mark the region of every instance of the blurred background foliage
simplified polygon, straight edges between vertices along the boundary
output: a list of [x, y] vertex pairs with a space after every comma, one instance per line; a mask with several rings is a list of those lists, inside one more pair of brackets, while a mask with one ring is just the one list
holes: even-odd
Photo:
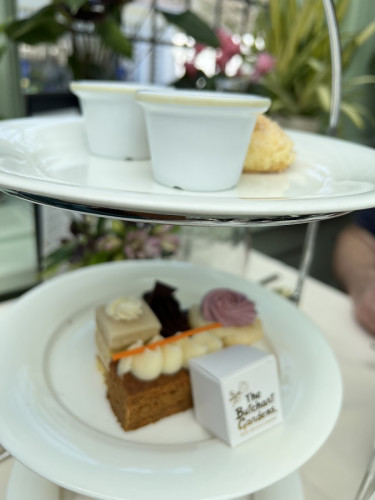
[[[323, 2], [314, 0], [305, 0], [301, 3], [297, 0], [269, 0], [269, 10], [260, 12], [258, 27], [263, 34], [267, 50], [275, 57], [275, 68], [262, 79], [262, 85], [268, 92], [272, 100], [272, 111], [284, 114], [315, 116], [329, 113], [331, 97], [331, 76], [330, 43], [327, 28]], [[366, 120], [373, 122], [372, 113], [362, 104], [356, 98], [362, 86], [375, 84], [375, 74], [366, 74], [351, 76], [348, 72], [361, 47], [368, 41], [374, 42], [375, 28], [375, 19], [358, 31], [352, 32], [346, 28], [345, 22], [349, 12], [350, 0], [335, 0], [337, 18], [340, 29], [343, 82], [341, 111], [359, 128], [363, 128]]]
[[[38, 74], [41, 80], [48, 74], [53, 86], [59, 82], [67, 88], [69, 79], [131, 79], [135, 76], [127, 69], [136, 58], [139, 43], [145, 43], [136, 31], [132, 32], [127, 24], [131, 8], [142, 7], [147, 17], [139, 22], [141, 35], [145, 36], [141, 25], [148, 24], [157, 30], [147, 34], [155, 52], [160, 43], [165, 50], [170, 43], [170, 52], [174, 54], [175, 78], [166, 83], [181, 87], [265, 94], [272, 98], [271, 112], [281, 119], [301, 117], [319, 121], [321, 127], [327, 123], [331, 96], [331, 67], [329, 41], [323, 2], [318, 0], [233, 0], [229, 1], [206, 0], [181, 2], [141, 2], [133, 0], [53, 0], [21, 18], [8, 16], [0, 26], [0, 31], [3, 35], [0, 45], [0, 56], [16, 45], [26, 51], [25, 47], [51, 46], [64, 42], [67, 54], [66, 62], [69, 72], [55, 65], [46, 57], [41, 71], [39, 63], [34, 64], [32, 78]], [[356, 0], [334, 0], [340, 30], [343, 70], [342, 115], [339, 134], [344, 137], [350, 134], [371, 143], [374, 132], [373, 86], [375, 82], [374, 69], [375, 2], [364, 0], [359, 8]], [[26, 92], [38, 91], [30, 83], [31, 66], [25, 58], [21, 58], [21, 83]], [[175, 30], [169, 38], [163, 37], [163, 33], [171, 27]], [[165, 63], [165, 58], [155, 57], [155, 66]], [[143, 54], [147, 58], [149, 49], [144, 49]], [[164, 69], [157, 67], [156, 73], [162, 73]]]
[[[71, 44], [71, 51], [68, 61], [74, 79], [112, 79], [116, 78], [114, 59], [118, 56], [128, 58], [132, 58], [132, 43], [122, 30], [122, 9], [132, 0], [52, 0], [52, 2], [23, 19], [10, 20], [2, 24], [0, 28], [10, 42], [32, 45], [51, 43], [57, 43], [61, 37], [66, 36], [70, 38]], [[171, 23], [179, 27], [198, 42], [206, 43], [218, 47], [218, 41], [216, 35], [210, 27], [191, 11], [185, 11], [181, 13], [172, 13], [158, 8], [159, 13], [163, 15]], [[3, 45], [1, 51], [7, 48]]]

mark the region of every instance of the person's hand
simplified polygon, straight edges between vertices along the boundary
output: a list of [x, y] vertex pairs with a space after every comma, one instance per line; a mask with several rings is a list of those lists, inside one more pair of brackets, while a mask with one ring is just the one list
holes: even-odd
[[355, 316], [362, 327], [375, 336], [375, 238], [373, 234], [366, 230], [355, 225], [350, 225], [342, 231], [337, 240], [333, 257], [333, 267], [335, 275], [345, 291], [349, 293], [353, 302]]
[[375, 335], [375, 279], [369, 279], [362, 287], [353, 294], [354, 311], [357, 319], [360, 324], [364, 328], [369, 332]]

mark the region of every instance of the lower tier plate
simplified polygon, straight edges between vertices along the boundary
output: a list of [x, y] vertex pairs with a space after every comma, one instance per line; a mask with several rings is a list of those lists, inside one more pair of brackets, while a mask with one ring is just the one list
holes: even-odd
[[[27, 293], [0, 319], [0, 440], [13, 456], [33, 471], [64, 488], [92, 497], [115, 500], [149, 500], [151, 490], [153, 500], [189, 500], [193, 498], [222, 500], [242, 496], [262, 489], [292, 473], [314, 454], [330, 434], [339, 413], [342, 394], [341, 378], [335, 357], [320, 330], [292, 304], [280, 296], [240, 278], [202, 267], [184, 263], [157, 261], [128, 261], [94, 266], [69, 273], [53, 279]], [[118, 424], [105, 397], [105, 386], [96, 366], [94, 307], [122, 295], [138, 296], [154, 286], [156, 279], [177, 287], [177, 297], [185, 308], [199, 301], [208, 290], [219, 287], [227, 287], [241, 291], [254, 300], [268, 338], [276, 353], [279, 365], [284, 422], [233, 448], [212, 436], [198, 424], [192, 411], [187, 411], [132, 432], [124, 432]]]
[[[16, 461], [13, 466], [7, 490], [6, 500], [90, 500], [90, 497], [80, 495], [66, 489], [62, 489], [55, 484], [34, 473]], [[231, 500], [284, 500], [288, 499], [299, 500], [304, 500], [302, 483], [298, 472], [295, 472], [285, 478], [266, 488], [258, 492], [239, 498]]]

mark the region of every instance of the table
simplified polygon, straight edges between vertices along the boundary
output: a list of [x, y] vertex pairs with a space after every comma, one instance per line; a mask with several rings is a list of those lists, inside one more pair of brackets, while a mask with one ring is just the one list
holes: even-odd
[[[337, 423], [331, 435], [319, 451], [300, 470], [305, 492], [305, 500], [352, 500], [360, 483], [372, 450], [375, 434], [375, 338], [366, 333], [353, 319], [351, 300], [347, 295], [312, 278], [307, 278], [300, 305], [301, 310], [314, 321], [325, 335], [336, 355], [342, 372], [344, 388], [344, 396], [342, 410]], [[251, 251], [247, 265], [246, 276], [250, 279], [258, 281], [276, 273], [278, 278], [268, 285], [271, 289], [279, 287], [294, 289], [297, 271], [255, 251]], [[14, 459], [10, 458], [0, 463], [0, 500], [5, 500], [8, 479]], [[0, 311], [7, 307], [11, 307], [11, 303], [0, 303]]]
[[[342, 373], [344, 392], [342, 409], [337, 423], [331, 435], [321, 449], [300, 470], [304, 486], [306, 500], [353, 500], [363, 475], [373, 448], [375, 433], [375, 339], [362, 329], [356, 322], [353, 316], [351, 299], [347, 295], [316, 280], [308, 277], [303, 291], [300, 307], [319, 327], [326, 337], [336, 355]], [[264, 256], [254, 253], [250, 258], [250, 276], [258, 281], [274, 271], [280, 275], [280, 281], [272, 283], [272, 288], [282, 285], [293, 289], [296, 278], [296, 271]]]

